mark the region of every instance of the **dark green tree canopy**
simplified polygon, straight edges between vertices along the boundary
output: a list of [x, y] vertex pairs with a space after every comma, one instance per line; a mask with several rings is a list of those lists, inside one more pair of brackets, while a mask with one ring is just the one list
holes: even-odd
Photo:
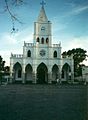
[[5, 61], [3, 61], [3, 59], [0, 55], [0, 72], [4, 71]]
[[9, 66], [5, 66], [5, 61], [3, 61], [3, 59], [0, 55], [0, 84], [2, 84], [3, 76], [8, 75], [10, 75], [10, 67]]
[[79, 48], [75, 48], [77, 49], [68, 50], [66, 53], [66, 51], [62, 53], [62, 57], [64, 57], [68, 56], [68, 57], [72, 55], [73, 55], [73, 58], [76, 65], [79, 64], [85, 60], [88, 55], [87, 56], [87, 51], [83, 49]]
[[[66, 53], [66, 51], [62, 53], [62, 57], [65, 58], [66, 56], [70, 57], [69, 56], [73, 55], [74, 62], [74, 66], [75, 76], [78, 76], [82, 74], [81, 67], [82, 69], [83, 64], [81, 64], [85, 59], [86, 61], [87, 56], [88, 58], [87, 51], [81, 48], [75, 48], [77, 49], [68, 50]], [[80, 71], [80, 72], [79, 73], [79, 71]]]

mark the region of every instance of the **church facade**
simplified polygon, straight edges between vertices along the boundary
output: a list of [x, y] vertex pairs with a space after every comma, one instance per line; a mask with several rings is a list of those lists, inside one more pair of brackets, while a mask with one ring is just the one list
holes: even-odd
[[36, 22], [34, 22], [34, 30], [33, 39], [33, 43], [28, 43], [24, 42], [23, 49], [23, 54], [11, 54], [10, 61], [10, 75], [12, 79], [11, 82], [15, 82], [30, 83], [41, 83], [39, 84], [46, 83], [52, 83], [58, 81], [58, 80], [63, 81], [69, 81], [67, 80], [73, 81], [74, 79], [74, 62], [73, 57], [62, 58], [61, 53], [61, 43], [57, 44], [52, 44], [52, 24], [48, 19], [45, 12], [44, 6], [43, 3], [40, 12], [40, 13]]

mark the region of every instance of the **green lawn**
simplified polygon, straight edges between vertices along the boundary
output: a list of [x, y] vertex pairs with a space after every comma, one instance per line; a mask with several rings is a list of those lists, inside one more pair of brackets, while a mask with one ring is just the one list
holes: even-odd
[[17, 85], [16, 84], [12, 85], [0, 86], [0, 120], [87, 120], [87, 86], [77, 85], [72, 85], [74, 86], [68, 85]]

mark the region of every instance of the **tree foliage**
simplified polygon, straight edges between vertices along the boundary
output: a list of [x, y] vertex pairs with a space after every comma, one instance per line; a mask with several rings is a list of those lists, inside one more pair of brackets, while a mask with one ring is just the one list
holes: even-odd
[[17, 22], [21, 24], [23, 24], [23, 23], [19, 18], [14, 11], [14, 8], [17, 8], [17, 6], [20, 6], [26, 3], [24, 1], [26, 0], [4, 0], [4, 2], [3, 11], [1, 12], [0, 10], [0, 13], [8, 13], [10, 20], [11, 18], [12, 24], [12, 28], [11, 33], [14, 33], [19, 30], [15, 28], [15, 22]]
[[0, 55], [0, 72], [3, 71], [4, 71], [5, 61], [3, 61], [3, 59]]
[[5, 61], [3, 61], [3, 59], [0, 55], [0, 84], [1, 84], [3, 79], [2, 76], [9, 75], [10, 75], [10, 67], [9, 66], [5, 66]]
[[5, 64], [5, 60], [4, 62], [3, 59], [0, 55], [0, 81], [2, 79], [2, 75], [4, 71]]
[[79, 48], [75, 48], [77, 49], [68, 50], [66, 53], [66, 51], [62, 53], [62, 56], [63, 58], [67, 56], [69, 57], [69, 56], [73, 55], [74, 63], [74, 68], [75, 76], [79, 76], [82, 75], [82, 66], [83, 66], [82, 62], [87, 59], [85, 58], [88, 57], [87, 52], [86, 50]]
[[5, 11], [8, 12], [12, 20], [12, 21], [16, 21], [20, 23], [22, 23], [16, 16], [12, 10], [11, 9], [11, 4], [13, 7], [16, 6], [21, 5], [23, 2], [23, 0], [5, 0]]

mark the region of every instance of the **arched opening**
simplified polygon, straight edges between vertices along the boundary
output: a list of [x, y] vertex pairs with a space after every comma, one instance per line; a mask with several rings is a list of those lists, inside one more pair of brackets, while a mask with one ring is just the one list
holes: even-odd
[[43, 63], [42, 63], [38, 66], [37, 71], [37, 83], [40, 84], [44, 84], [48, 83], [48, 71], [47, 66]]
[[49, 40], [50, 39], [46, 38], [46, 42], [48, 45], [49, 41]]
[[57, 65], [55, 64], [52, 68], [52, 79], [53, 81], [57, 81], [57, 80], [59, 77], [59, 69]]
[[71, 69], [69, 65], [70, 64], [65, 63], [62, 68], [62, 79], [66, 81], [69, 81], [67, 80], [71, 79]]
[[40, 42], [39, 36], [37, 39], [37, 42]]
[[44, 38], [41, 39], [41, 44], [44, 44]]
[[18, 78], [21, 78], [21, 70], [18, 70]]
[[14, 80], [17, 81], [22, 81], [22, 69], [21, 64], [17, 62], [14, 66], [13, 68], [13, 72]]
[[54, 56], [53, 54], [54, 58], [57, 58], [57, 51], [54, 51]]
[[32, 51], [28, 50], [27, 55], [27, 57], [31, 57], [31, 52]]
[[32, 70], [33, 72], [32, 67], [30, 64], [28, 64], [25, 69], [25, 79], [27, 84], [28, 82], [32, 81]]

